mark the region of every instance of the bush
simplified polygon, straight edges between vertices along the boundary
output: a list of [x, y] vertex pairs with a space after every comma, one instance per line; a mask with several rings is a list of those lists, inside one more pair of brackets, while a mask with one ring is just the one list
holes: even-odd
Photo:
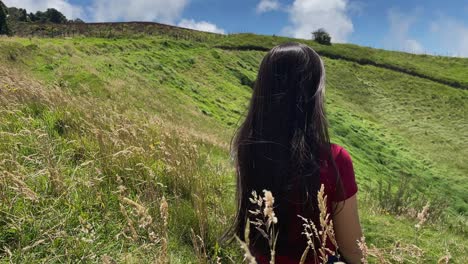
[[317, 30], [313, 32], [312, 31], [313, 39], [316, 41], [321, 44], [326, 45], [331, 45], [331, 37], [323, 28]]
[[82, 20], [83, 19], [77, 18], [73, 20], [69, 20], [69, 22], [74, 23], [86, 23]]

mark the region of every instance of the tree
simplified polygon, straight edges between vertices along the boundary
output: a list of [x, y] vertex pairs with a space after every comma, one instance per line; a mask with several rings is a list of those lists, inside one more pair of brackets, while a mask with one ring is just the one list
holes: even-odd
[[50, 8], [45, 11], [46, 12], [38, 11], [34, 14], [30, 12], [29, 17], [32, 22], [47, 22], [59, 24], [67, 23], [68, 21], [66, 17], [59, 11], [53, 8]]
[[313, 39], [316, 41], [321, 44], [326, 45], [331, 45], [331, 36], [322, 28], [321, 28], [317, 30], [313, 32], [312, 31]]
[[29, 17], [25, 9], [13, 7], [10, 7], [6, 10], [8, 10], [8, 20], [10, 21], [29, 22]]
[[73, 20], [69, 20], [70, 23], [85, 23], [82, 19], [78, 18], [77, 18]]
[[8, 9], [7, 8], [1, 0], [0, 1], [0, 35], [7, 34], [5, 35], [9, 35], [11, 33], [7, 20]]
[[4, 8], [2, 9], [7, 10], [8, 10], [7, 6], [0, 0], [0, 9]]
[[46, 21], [45, 17], [44, 12], [40, 11], [35, 12], [37, 13], [30, 13], [29, 16], [31, 21], [34, 22], [46, 22]]
[[67, 23], [68, 21], [68, 20], [62, 13], [57, 10], [53, 8], [48, 8], [44, 14], [46, 18], [46, 21], [49, 22], [59, 24]]

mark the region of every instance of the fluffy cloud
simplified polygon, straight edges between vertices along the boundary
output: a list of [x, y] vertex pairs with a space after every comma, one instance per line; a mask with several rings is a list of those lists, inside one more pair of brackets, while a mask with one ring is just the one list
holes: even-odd
[[422, 45], [416, 40], [410, 37], [409, 34], [410, 29], [418, 19], [418, 12], [416, 11], [411, 14], [405, 14], [395, 9], [391, 9], [388, 13], [388, 19], [390, 27], [387, 35], [384, 40], [384, 44], [386, 48], [395, 50], [399, 50], [414, 53], [423, 53], [424, 49]]
[[345, 42], [354, 29], [353, 24], [347, 13], [348, 11], [348, 0], [329, 0], [325, 1], [321, 0], [295, 0], [293, 4], [289, 7], [290, 25], [283, 29], [283, 33], [298, 38], [311, 38], [311, 32], [320, 28], [324, 28], [332, 37], [332, 42]]
[[94, 0], [92, 5], [88, 9], [88, 11], [91, 15], [91, 20], [96, 21], [155, 21], [172, 24], [180, 18], [183, 10], [188, 3], [188, 0], [130, 0]]
[[257, 6], [256, 9], [257, 13], [263, 13], [280, 9], [280, 4], [278, 0], [261, 0]]
[[48, 8], [54, 8], [58, 10], [64, 14], [68, 19], [81, 18], [84, 14], [83, 9], [79, 6], [74, 5], [70, 3], [66, 0], [3, 0], [6, 6], [11, 7], [25, 8], [29, 12], [44, 11]]
[[468, 25], [449, 17], [441, 16], [437, 19], [431, 23], [430, 28], [431, 32], [436, 34], [434, 41], [438, 42], [443, 47], [450, 53], [454, 56], [468, 57]]
[[214, 33], [225, 34], [225, 30], [219, 28], [214, 24], [204, 21], [200, 21], [198, 22], [192, 19], [190, 20], [186, 19], [182, 19], [178, 24], [179, 27], [181, 27], [203, 31], [210, 32]]

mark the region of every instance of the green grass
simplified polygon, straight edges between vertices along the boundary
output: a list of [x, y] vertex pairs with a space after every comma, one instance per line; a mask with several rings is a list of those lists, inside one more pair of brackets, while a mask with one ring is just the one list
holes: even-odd
[[[10, 258], [14, 262], [99, 262], [105, 254], [118, 261], [131, 263], [152, 262], [161, 254], [161, 242], [151, 241], [150, 229], [160, 237], [165, 233], [161, 225], [159, 202], [164, 195], [169, 202], [169, 257], [173, 263], [198, 263], [202, 257], [194, 250], [191, 229], [203, 239], [208, 257], [213, 260], [218, 255], [225, 261], [241, 258], [237, 245], [217, 246], [217, 240], [232, 220], [234, 209], [234, 179], [229, 154], [229, 142], [245, 111], [258, 65], [265, 53], [261, 51], [225, 50], [217, 46], [238, 47], [252, 45], [266, 48], [291, 39], [243, 34], [220, 38], [211, 38], [205, 42], [175, 39], [171, 36], [107, 39], [97, 38], [46, 39], [0, 38], [0, 153], [2, 157], [0, 183], [0, 262], [8, 262]], [[388, 69], [324, 56], [327, 72], [327, 108], [333, 141], [344, 146], [352, 155], [360, 191], [361, 217], [368, 242], [382, 248], [389, 258], [394, 244], [407, 245], [415, 244], [425, 252], [419, 262], [435, 262], [449, 250], [455, 263], [463, 263], [467, 245], [466, 221], [468, 206], [466, 191], [468, 136], [468, 91]], [[442, 80], [467, 83], [468, 79], [461, 72], [468, 67], [468, 59], [419, 56], [346, 45], [323, 46], [305, 41], [320, 52], [357, 60], [367, 58], [379, 64], [393, 65]], [[129, 239], [128, 222], [121, 211], [122, 196], [144, 205], [154, 222], [148, 227], [137, 228], [138, 240]], [[421, 210], [427, 201], [431, 202], [429, 221], [420, 231], [413, 227], [418, 222], [408, 211]], [[139, 216], [132, 215], [132, 206], [124, 205], [132, 220], [138, 222]], [[119, 194], [119, 186], [127, 189]]]
[[332, 58], [336, 57], [368, 64], [371, 63], [392, 68], [400, 69], [405, 71], [424, 76], [460, 87], [464, 89], [468, 89], [468, 78], [465, 73], [468, 66], [468, 60], [464, 58], [452, 58], [439, 56], [417, 55], [401, 52], [389, 51], [359, 46], [351, 44], [334, 44], [333, 46], [321, 45], [314, 41], [306, 40], [300, 40], [283, 37], [274, 37], [261, 35], [247, 34], [235, 34], [225, 38], [210, 40], [218, 45], [228, 47], [249, 46], [260, 47], [268, 49], [283, 42], [294, 41], [304, 43], [314, 48], [321, 55]]

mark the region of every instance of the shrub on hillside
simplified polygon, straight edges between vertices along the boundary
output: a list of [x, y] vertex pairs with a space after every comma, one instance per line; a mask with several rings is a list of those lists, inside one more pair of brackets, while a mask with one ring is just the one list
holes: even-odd
[[75, 18], [77, 19], [71, 20], [68, 22], [75, 23], [85, 23], [82, 19], [78, 18]]
[[321, 28], [317, 30], [313, 32], [312, 31], [313, 39], [316, 41], [321, 44], [326, 45], [331, 45], [331, 36], [323, 29]]

